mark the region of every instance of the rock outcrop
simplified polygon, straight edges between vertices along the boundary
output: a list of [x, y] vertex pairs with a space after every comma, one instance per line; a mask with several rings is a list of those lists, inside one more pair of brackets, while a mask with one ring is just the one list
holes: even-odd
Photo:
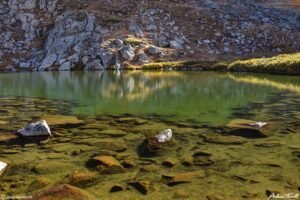
[[[64, 0], [3, 0], [0, 6], [0, 26], [1, 30], [0, 37], [0, 70], [11, 71], [25, 70], [30, 71], [43, 71], [58, 70], [62, 71], [77, 70], [91, 70], [122, 69], [132, 65], [142, 65], [149, 62], [157, 61], [163, 57], [167, 60], [190, 59], [215, 60], [222, 59], [271, 55], [288, 52], [296, 52], [300, 50], [300, 22], [300, 15], [299, 10], [274, 7], [269, 1], [248, 0], [200, 1], [186, 0], [180, 3], [169, 1], [152, 2], [131, 0], [88, 2], [77, 0], [71, 2]], [[138, 44], [126, 44], [127, 39], [141, 40]]]

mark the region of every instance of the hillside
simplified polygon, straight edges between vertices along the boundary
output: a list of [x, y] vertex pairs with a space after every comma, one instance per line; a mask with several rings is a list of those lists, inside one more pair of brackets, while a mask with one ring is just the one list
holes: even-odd
[[28, 71], [69, 70], [80, 70], [119, 69], [134, 65], [141, 65], [149, 62], [183, 60], [224, 61], [223, 60], [271, 56], [286, 53], [300, 52], [300, 22], [299, 1], [257, 0], [166, 0], [162, 1], [156, 0], [85, 0], [1, 0], [0, 9], [0, 69], [8, 71], [24, 70]]

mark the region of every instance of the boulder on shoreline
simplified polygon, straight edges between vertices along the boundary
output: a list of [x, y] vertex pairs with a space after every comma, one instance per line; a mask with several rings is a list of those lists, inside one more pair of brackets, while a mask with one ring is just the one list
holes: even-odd
[[50, 128], [45, 120], [42, 120], [40, 121], [28, 124], [26, 127], [19, 130], [16, 132], [22, 136], [28, 137], [29, 136], [50, 136], [51, 134]]

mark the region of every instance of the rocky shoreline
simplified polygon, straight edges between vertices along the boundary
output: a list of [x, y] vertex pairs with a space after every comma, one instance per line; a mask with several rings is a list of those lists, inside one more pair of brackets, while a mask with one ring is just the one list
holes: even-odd
[[[287, 53], [300, 52], [299, 25], [300, 15], [297, 9], [274, 7], [271, 1], [253, 1], [237, 0], [215, 1], [206, 0], [200, 1], [192, 1], [188, 0], [178, 3], [170, 1], [158, 2], [132, 0], [128, 1], [92, 1], [88, 3], [77, 0], [72, 2], [52, 0], [4, 0], [0, 7], [0, 26], [3, 31], [0, 35], [0, 69], [8, 71], [48, 71], [57, 70], [61, 71], [80, 70], [125, 69], [131, 66], [140, 66], [147, 63], [164, 62], [183, 60], [218, 61], [254, 57], [262, 57]], [[79, 9], [78, 5], [83, 5]]]

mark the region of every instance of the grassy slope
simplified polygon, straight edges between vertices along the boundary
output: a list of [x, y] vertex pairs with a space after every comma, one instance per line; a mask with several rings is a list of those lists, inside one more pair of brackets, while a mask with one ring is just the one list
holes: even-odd
[[245, 72], [266, 73], [281, 74], [296, 75], [300, 75], [300, 53], [296, 53], [294, 54], [284, 54], [276, 56], [269, 58], [261, 58], [244, 60], [240, 60], [224, 62], [214, 62], [192, 61], [186, 61], [164, 62], [152, 63], [146, 64], [142, 66], [132, 66], [132, 68], [139, 69], [151, 70], [160, 69], [188, 70], [215, 70], [230, 71]]

